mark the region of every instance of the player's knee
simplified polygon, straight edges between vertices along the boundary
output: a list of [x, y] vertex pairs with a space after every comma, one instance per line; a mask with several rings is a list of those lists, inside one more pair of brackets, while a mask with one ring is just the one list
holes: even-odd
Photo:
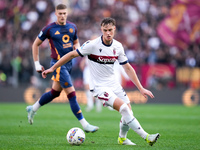
[[125, 103], [121, 105], [119, 111], [121, 113], [126, 113], [130, 112], [128, 105]]
[[124, 119], [127, 125], [133, 121], [135, 117], [133, 116], [130, 109], [127, 104], [123, 103], [125, 104], [122, 104], [119, 111]]
[[57, 97], [60, 95], [61, 91], [57, 91], [53, 89], [51, 89], [51, 93], [55, 99]]

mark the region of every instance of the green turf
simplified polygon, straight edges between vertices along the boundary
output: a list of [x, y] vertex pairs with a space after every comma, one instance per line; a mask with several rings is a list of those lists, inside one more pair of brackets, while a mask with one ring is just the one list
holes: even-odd
[[151, 147], [141, 138], [137, 135], [134, 131], [130, 130], [127, 137], [137, 144], [136, 146], [123, 146], [117, 144], [117, 140], [119, 128], [120, 113], [104, 108], [102, 112], [98, 113], [94, 110], [88, 113], [84, 111], [85, 106], [81, 105], [85, 118], [92, 124], [97, 125], [101, 128], [95, 133], [86, 133], [86, 141], [80, 146], [72, 146], [67, 143], [66, 136], [68, 130], [73, 127], [81, 127], [79, 123], [72, 114], [72, 113], [68, 104], [50, 104], [43, 107], [38, 111], [34, 119], [34, 125], [29, 125], [27, 121], [27, 114], [25, 110], [26, 104], [12, 103], [13, 104], [0, 103], [0, 150], [34, 150], [66, 150], [70, 149], [97, 150], [112, 150], [127, 149], [143, 150], [147, 149], [160, 150], [195, 150], [200, 149], [200, 144], [199, 140], [200, 136], [200, 106], [191, 107], [187, 107], [180, 105], [151, 105], [147, 104], [143, 105], [132, 105], [133, 111], [135, 115], [145, 130], [150, 133], [155, 133], [159, 132], [161, 136], [153, 147]]

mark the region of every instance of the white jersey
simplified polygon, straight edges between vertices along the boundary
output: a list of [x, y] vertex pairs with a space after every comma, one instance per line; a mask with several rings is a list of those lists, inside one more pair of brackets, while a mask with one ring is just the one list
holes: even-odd
[[81, 57], [82, 56], [88, 55], [89, 62], [88, 63], [91, 75], [91, 79], [89, 84], [90, 86], [90, 90], [93, 90], [95, 86], [96, 87], [114, 87], [119, 86], [119, 82], [117, 80], [115, 76], [114, 69], [114, 63], [117, 59], [121, 65], [125, 64], [129, 61], [128, 60], [124, 52], [124, 49], [121, 43], [113, 39], [113, 41], [111, 45], [105, 45], [103, 42], [102, 37], [99, 37], [95, 39], [94, 40], [85, 42], [81, 47], [77, 49], [77, 51]]

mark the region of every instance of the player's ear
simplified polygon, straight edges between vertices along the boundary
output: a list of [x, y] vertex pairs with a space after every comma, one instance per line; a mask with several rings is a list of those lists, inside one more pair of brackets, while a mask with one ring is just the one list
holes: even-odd
[[103, 27], [101, 25], [101, 30], [103, 33]]
[[68, 17], [68, 9], [66, 9], [66, 14]]
[[114, 32], [116, 30], [116, 26], [114, 26]]

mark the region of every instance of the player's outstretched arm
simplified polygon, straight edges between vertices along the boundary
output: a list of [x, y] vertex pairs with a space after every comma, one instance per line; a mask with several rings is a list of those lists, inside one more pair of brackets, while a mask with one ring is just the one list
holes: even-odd
[[151, 96], [149, 97], [154, 98], [154, 96], [151, 91], [148, 90], [144, 88], [143, 87], [140, 82], [135, 71], [129, 63], [128, 63], [124, 65], [123, 66], [123, 67], [125, 71], [131, 80], [136, 86], [139, 90], [142, 95], [146, 98], [148, 97], [146, 96]]
[[74, 51], [72, 51], [66, 54], [58, 61], [50, 68], [42, 72], [42, 77], [45, 78], [47, 77], [47, 74], [49, 74], [53, 72], [54, 70], [63, 65], [72, 59], [79, 56], [79, 55], [75, 49]]

